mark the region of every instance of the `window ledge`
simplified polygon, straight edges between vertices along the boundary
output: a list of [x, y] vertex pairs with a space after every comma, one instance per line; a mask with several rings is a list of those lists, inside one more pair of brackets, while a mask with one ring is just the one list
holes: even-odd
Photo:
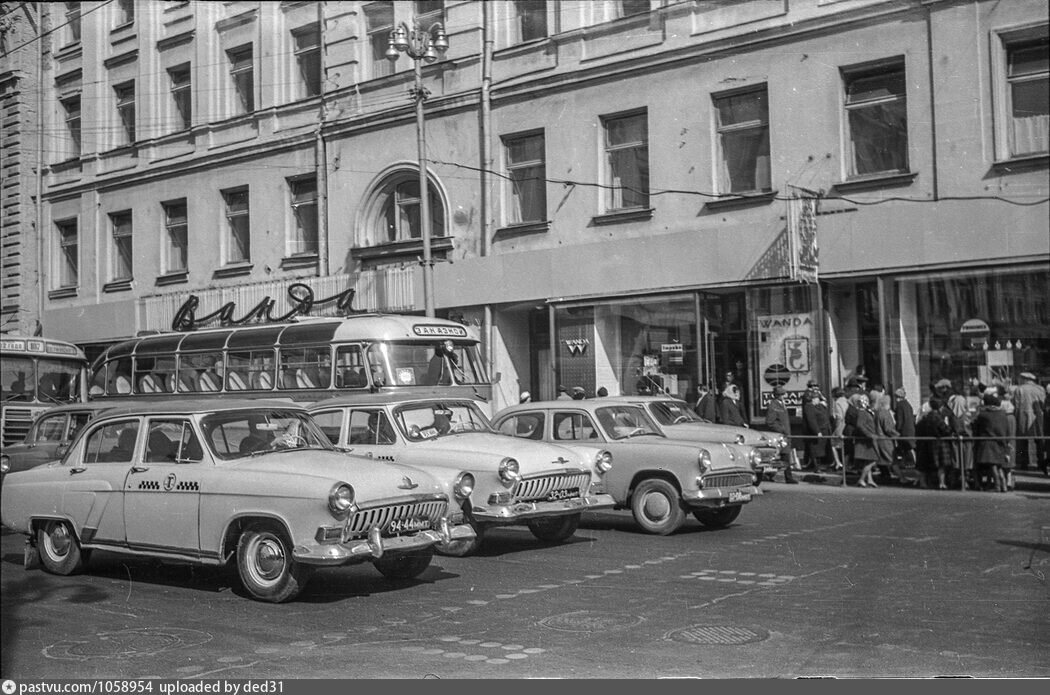
[[60, 61], [74, 56], [74, 54], [79, 53], [82, 49], [82, 45], [79, 40], [61, 47], [54, 55], [55, 59]]
[[72, 297], [76, 297], [78, 294], [78, 288], [74, 286], [72, 287], [65, 287], [49, 291], [48, 298], [52, 300]]
[[319, 257], [317, 253], [310, 253], [308, 254], [303, 254], [286, 257], [282, 259], [280, 266], [283, 269], [316, 268]]
[[853, 178], [834, 184], [834, 189], [839, 192], [898, 186], [911, 184], [919, 172], [904, 172], [902, 173], [886, 173]]
[[778, 193], [775, 189], [770, 191], [754, 192], [735, 194], [727, 194], [717, 199], [705, 202], [704, 207], [705, 210], [719, 210], [764, 205], [774, 201]]
[[592, 225], [597, 226], [640, 220], [644, 220], [651, 219], [655, 210], [649, 206], [645, 208], [633, 208], [611, 212], [594, 216], [591, 220]]
[[101, 153], [100, 157], [106, 158], [119, 156], [127, 154], [133, 156], [137, 156], [137, 143], [132, 143], [119, 146]]
[[51, 172], [58, 173], [74, 169], [78, 169], [82, 167], [82, 161], [80, 157], [73, 158], [53, 163], [50, 166]]
[[1000, 173], [1009, 173], [1016, 170], [1021, 171], [1047, 167], [1050, 162], [1050, 153], [1043, 153], [1013, 157], [1009, 159], [996, 161], [992, 163], [993, 170]]
[[541, 233], [547, 233], [550, 229], [551, 223], [548, 219], [543, 221], [518, 223], [505, 226], [495, 230], [495, 238], [501, 238], [512, 237], [530, 234]]
[[247, 262], [222, 267], [215, 270], [212, 275], [213, 279], [227, 278], [241, 276], [249, 274], [253, 268], [253, 263]]
[[155, 281], [155, 286], [163, 286], [186, 283], [188, 280], [188, 270], [183, 270], [181, 271], [174, 271], [158, 276]]
[[[369, 260], [413, 255], [414, 256], [422, 256], [423, 245], [421, 240], [414, 239], [407, 241], [379, 244], [369, 247], [351, 248], [351, 256], [356, 259]], [[453, 249], [453, 237], [431, 237], [431, 250], [432, 256], [436, 253], [444, 253]]]
[[110, 293], [128, 291], [132, 290], [132, 278], [121, 279], [112, 281], [103, 285], [102, 290], [103, 293]]

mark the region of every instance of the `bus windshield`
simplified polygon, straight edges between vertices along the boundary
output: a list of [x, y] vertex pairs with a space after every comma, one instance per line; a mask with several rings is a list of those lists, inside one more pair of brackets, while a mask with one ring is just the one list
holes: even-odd
[[19, 401], [58, 404], [78, 401], [80, 394], [80, 381], [83, 365], [79, 362], [68, 360], [5, 356], [2, 362], [2, 374], [0, 378], [3, 401]]

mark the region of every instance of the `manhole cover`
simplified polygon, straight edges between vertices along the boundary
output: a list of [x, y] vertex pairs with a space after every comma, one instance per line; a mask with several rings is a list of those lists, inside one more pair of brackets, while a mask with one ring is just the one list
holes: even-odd
[[717, 645], [741, 645], [761, 641], [768, 638], [769, 633], [763, 629], [736, 626], [698, 625], [673, 631], [667, 634], [666, 638], [675, 641], [692, 644]]
[[543, 626], [552, 629], [573, 632], [598, 632], [628, 628], [638, 624], [643, 621], [641, 617], [629, 614], [609, 613], [589, 611], [578, 611], [570, 613], [547, 617], [539, 622]]
[[129, 659], [155, 656], [160, 653], [179, 648], [197, 646], [213, 639], [210, 634], [194, 630], [178, 628], [142, 628], [111, 632], [98, 633], [81, 640], [66, 640], [47, 646], [43, 651], [47, 658], [82, 661], [92, 659]]

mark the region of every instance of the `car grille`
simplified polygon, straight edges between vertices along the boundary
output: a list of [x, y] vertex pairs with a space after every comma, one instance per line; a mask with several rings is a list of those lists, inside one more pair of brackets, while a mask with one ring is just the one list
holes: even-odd
[[756, 447], [756, 451], [758, 452], [760, 459], [762, 463], [770, 463], [779, 459], [780, 455], [776, 448]]
[[577, 490], [578, 494], [571, 497], [577, 497], [587, 493], [591, 479], [589, 473], [561, 473], [559, 474], [524, 478], [517, 483], [513, 492], [515, 501], [538, 501], [548, 499], [552, 492]]
[[35, 416], [38, 411], [30, 408], [20, 408], [7, 406], [3, 408], [2, 433], [2, 442], [5, 446], [23, 441], [28, 433]]
[[[360, 509], [349, 518], [344, 530], [344, 538], [348, 540], [366, 537], [371, 528], [380, 527], [381, 536], [386, 537], [413, 533], [424, 528], [436, 528], [447, 511], [448, 504], [446, 499], [429, 499], [424, 500]], [[396, 524], [391, 528], [392, 522], [403, 522], [411, 520], [426, 520], [428, 525], [417, 527], [410, 526], [401, 528]]]
[[752, 484], [752, 474], [749, 472], [741, 472], [737, 473], [722, 473], [705, 476], [702, 478], [703, 488], [724, 488], [744, 486]]

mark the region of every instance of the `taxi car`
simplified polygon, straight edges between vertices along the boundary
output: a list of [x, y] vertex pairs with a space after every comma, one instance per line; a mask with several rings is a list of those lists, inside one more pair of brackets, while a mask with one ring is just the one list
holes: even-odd
[[681, 526], [688, 510], [703, 525], [715, 528], [725, 527], [734, 521], [755, 493], [752, 465], [756, 455], [751, 447], [729, 442], [691, 442], [669, 439], [641, 406], [625, 403], [609, 402], [605, 399], [526, 402], [503, 409], [493, 417], [493, 425], [502, 433], [521, 438], [557, 443], [591, 443], [610, 450], [617, 464], [606, 476], [606, 490], [613, 495], [617, 508], [629, 508], [637, 524], [647, 533], [669, 535]]
[[23, 441], [4, 446], [0, 453], [0, 485], [9, 472], [25, 470], [61, 457], [65, 453], [76, 434], [93, 418], [101, 412], [114, 407], [114, 403], [89, 402], [55, 406], [41, 413], [32, 423]]
[[349, 452], [419, 467], [442, 477], [455, 479], [461, 493], [470, 490], [461, 506], [466, 520], [473, 526], [475, 538], [437, 546], [437, 553], [461, 557], [476, 553], [488, 529], [496, 526], [525, 525], [540, 541], [561, 542], [575, 534], [582, 511], [613, 507], [613, 498], [601, 489], [613, 462], [609, 452], [593, 444], [558, 446], [540, 442], [514, 441], [495, 432], [476, 402], [469, 398], [415, 397], [386, 393], [377, 393], [332, 398], [312, 404], [308, 409], [333, 443]]
[[764, 477], [770, 479], [786, 465], [780, 454], [787, 446], [786, 438], [778, 433], [745, 427], [715, 423], [700, 417], [687, 402], [670, 396], [624, 395], [603, 397], [604, 401], [636, 404], [646, 409], [649, 414], [659, 425], [664, 434], [673, 439], [735, 443], [753, 447], [758, 454], [755, 469], [756, 476], [755, 485], [759, 485]]
[[417, 577], [430, 564], [435, 544], [474, 536], [470, 526], [448, 522], [450, 501], [441, 484], [421, 470], [338, 453], [302, 407], [286, 402], [259, 400], [169, 401], [113, 408], [99, 415], [80, 432], [63, 459], [9, 475], [0, 494], [0, 519], [5, 526], [27, 536], [26, 563], [63, 576], [82, 570], [93, 549], [200, 564], [223, 565], [234, 561], [245, 590], [253, 599], [281, 603], [296, 597], [316, 568], [370, 562], [385, 576], [399, 579]]

